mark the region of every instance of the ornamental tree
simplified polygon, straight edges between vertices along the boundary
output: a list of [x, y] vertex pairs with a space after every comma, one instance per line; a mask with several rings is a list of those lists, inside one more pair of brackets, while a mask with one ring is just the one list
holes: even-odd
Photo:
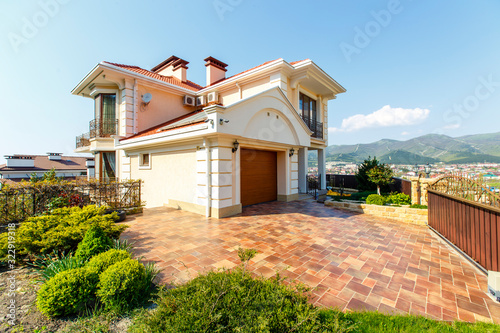
[[381, 186], [387, 185], [393, 182], [393, 172], [389, 166], [385, 164], [380, 164], [382, 165], [375, 166], [368, 171], [367, 174], [369, 180], [377, 186], [377, 192], [380, 196], [381, 195], [381, 191], [380, 190]]

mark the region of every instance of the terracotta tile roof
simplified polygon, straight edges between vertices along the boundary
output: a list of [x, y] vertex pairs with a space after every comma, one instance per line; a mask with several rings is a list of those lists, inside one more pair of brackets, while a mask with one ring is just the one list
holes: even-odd
[[47, 171], [53, 168], [57, 171], [62, 170], [87, 170], [86, 165], [87, 157], [65, 156], [61, 156], [61, 160], [49, 160], [48, 155], [32, 155], [34, 158], [34, 167], [7, 167], [7, 164], [0, 165], [0, 172], [5, 171], [32, 171], [30, 172], [39, 171]]
[[133, 72], [147, 76], [152, 78], [184, 88], [194, 91], [198, 91], [204, 88], [203, 87], [193, 82], [188, 80], [185, 83], [175, 77], [171, 76], [164, 76], [142, 68], [135, 66], [120, 64], [104, 61], [104, 63], [110, 64]]
[[310, 61], [309, 57], [308, 59], [306, 59], [298, 61], [290, 62], [289, 64], [293, 66], [294, 65], [304, 61]]
[[204, 88], [208, 87], [218, 84], [224, 81], [241, 75], [246, 73], [264, 66], [269, 64], [273, 62], [278, 60], [282, 60], [282, 58], [279, 58], [274, 60], [268, 61], [262, 64], [244, 71], [221, 80], [215, 82], [210, 85], [209, 85]]
[[[251, 71], [267, 65], [278, 60], [283, 60], [283, 58], [277, 58], [279, 59], [272, 60], [239, 73], [215, 82], [205, 87], [199, 85], [189, 80], [185, 82], [181, 81], [175, 77], [171, 76], [164, 76], [142, 68], [137, 66], [133, 66], [115, 63], [104, 61], [104, 63], [110, 64], [121, 68], [154, 78], [175, 85], [195, 91], [199, 91], [200, 90], [220, 83], [227, 80], [244, 74]], [[290, 62], [289, 65], [294, 65], [299, 63], [311, 59], [306, 59], [298, 61]]]
[[[142, 137], [157, 134], [161, 131], [158, 131], [163, 127], [175, 124], [175, 123], [195, 115], [203, 112], [203, 110], [197, 110], [187, 114], [173, 119], [150, 128], [142, 131], [136, 134], [126, 138], [119, 140], [121, 141], [128, 140], [134, 138]], [[200, 123], [204, 122], [204, 120], [200, 120], [193, 123], [183, 125], [170, 128], [161, 132], [187, 127]]]

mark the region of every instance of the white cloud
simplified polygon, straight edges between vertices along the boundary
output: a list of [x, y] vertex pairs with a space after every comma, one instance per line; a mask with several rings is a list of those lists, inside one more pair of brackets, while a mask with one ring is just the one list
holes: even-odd
[[405, 131], [401, 133], [402, 136], [406, 136], [410, 134], [411, 133]]
[[380, 109], [368, 115], [358, 114], [354, 115], [343, 120], [340, 128], [328, 128], [332, 132], [348, 132], [360, 130], [366, 128], [388, 127], [395, 126], [401, 126], [414, 125], [420, 123], [426, 119], [430, 113], [430, 109], [413, 108], [415, 109], [393, 108], [388, 104]]

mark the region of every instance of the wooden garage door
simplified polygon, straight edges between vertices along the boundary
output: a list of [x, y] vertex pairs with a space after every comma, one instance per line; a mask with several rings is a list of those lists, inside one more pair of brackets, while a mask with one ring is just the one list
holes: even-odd
[[241, 179], [241, 201], [243, 206], [264, 202], [277, 200], [277, 156], [276, 152], [256, 150], [246, 149], [241, 149], [240, 157]]

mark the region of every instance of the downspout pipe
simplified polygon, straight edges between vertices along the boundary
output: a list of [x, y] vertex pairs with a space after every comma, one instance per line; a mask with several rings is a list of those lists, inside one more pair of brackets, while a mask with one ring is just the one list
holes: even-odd
[[206, 208], [206, 217], [210, 217], [211, 215], [211, 155], [209, 141], [206, 137], [203, 140], [203, 145], [205, 149], [206, 155], [206, 188], [207, 192], [206, 199], [207, 197]]

